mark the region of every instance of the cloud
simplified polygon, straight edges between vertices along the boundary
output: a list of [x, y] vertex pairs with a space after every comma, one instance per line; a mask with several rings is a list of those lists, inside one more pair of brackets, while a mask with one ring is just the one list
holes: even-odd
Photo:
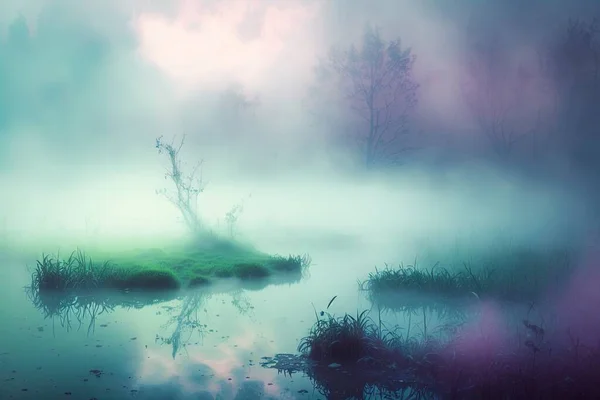
[[[154, 63], [177, 83], [188, 88], [206, 88], [223, 87], [233, 80], [251, 89], [264, 91], [272, 85], [273, 81], [280, 82], [273, 74], [286, 76], [279, 71], [287, 71], [292, 84], [301, 67], [305, 69], [313, 62], [315, 50], [310, 29], [317, 11], [317, 6], [305, 6], [298, 2], [267, 3], [258, 1], [220, 2], [209, 7], [198, 1], [185, 0], [178, 2], [179, 7], [175, 17], [153, 12], [141, 12], [135, 20], [136, 31], [140, 41], [139, 52]], [[297, 72], [293, 77], [289, 75], [290, 71]]]
[[[461, 98], [460, 78], [464, 70], [464, 52], [469, 34], [510, 31], [510, 56], [517, 59], [529, 52], [533, 38], [549, 33], [560, 20], [577, 7], [564, 5], [563, 14], [557, 13], [558, 1], [544, 9], [542, 22], [532, 22], [532, 13], [521, 14], [514, 2], [498, 4], [461, 0], [452, 3], [435, 1], [297, 0], [229, 1], [89, 0], [8, 0], [0, 5], [0, 139], [1, 180], [14, 189], [6, 209], [47, 214], [47, 203], [57, 203], [61, 215], [75, 209], [66, 205], [68, 198], [91, 199], [66, 189], [71, 188], [102, 194], [101, 214], [114, 222], [130, 212], [140, 218], [148, 212], [134, 205], [162, 184], [162, 166], [153, 146], [155, 137], [188, 134], [185, 160], [207, 159], [207, 179], [222, 182], [228, 175], [239, 181], [289, 173], [325, 176], [324, 169], [345, 169], [347, 154], [326, 140], [337, 133], [335, 124], [317, 125], [305, 106], [313, 100], [306, 89], [314, 82], [313, 68], [319, 57], [325, 55], [330, 45], [356, 43], [367, 22], [380, 27], [386, 40], [397, 37], [417, 55], [415, 75], [422, 87], [414, 133], [433, 136], [432, 143], [444, 147], [446, 139], [468, 137], [469, 144], [474, 134], [485, 142], [485, 136], [473, 129], [473, 120]], [[257, 108], [247, 113], [238, 113], [222, 101], [223, 90], [240, 83], [244, 94], [259, 99]], [[44, 187], [46, 193], [61, 192], [52, 202], [33, 195], [36, 187]], [[123, 186], [128, 187], [136, 201], [126, 202], [122, 200]], [[498, 187], [497, 173], [486, 182], [487, 187]], [[467, 31], [470, 20], [480, 21], [475, 30]], [[333, 100], [322, 107], [340, 108]], [[115, 222], [106, 225], [125, 230]], [[473, 191], [483, 190], [472, 182]], [[116, 202], [123, 207], [114, 211]], [[27, 202], [18, 201], [27, 195]]]

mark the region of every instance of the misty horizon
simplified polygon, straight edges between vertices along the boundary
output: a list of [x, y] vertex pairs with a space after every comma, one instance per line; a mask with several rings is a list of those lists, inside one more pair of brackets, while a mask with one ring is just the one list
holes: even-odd
[[[589, 192], [588, 168], [575, 169], [565, 146], [545, 138], [553, 122], [548, 94], [562, 83], [540, 67], [540, 53], [567, 31], [569, 20], [590, 15], [592, 3], [578, 2], [565, 6], [557, 2], [521, 9], [509, 2], [503, 5], [464, 1], [453, 7], [434, 1], [417, 4], [405, 2], [346, 3], [309, 1], [261, 2], [174, 2], [167, 8], [152, 2], [54, 3], [36, 2], [4, 4], [2, 27], [2, 80], [5, 84], [0, 115], [1, 178], [7, 191], [1, 198], [5, 230], [33, 236], [47, 229], [81, 232], [86, 220], [94, 220], [106, 235], [150, 229], [173, 232], [175, 210], [153, 192], [161, 187], [164, 164], [153, 147], [155, 139], [178, 140], [185, 135], [184, 162], [191, 164], [204, 159], [203, 172], [209, 184], [203, 196], [207, 206], [200, 211], [214, 226], [232, 206], [253, 193], [239, 224], [257, 235], [256, 225], [292, 226], [297, 219], [308, 229], [329, 228], [354, 218], [358, 236], [364, 224], [377, 226], [376, 219], [363, 221], [347, 203], [354, 197], [360, 210], [385, 209], [387, 214], [422, 213], [423, 218], [396, 222], [422, 237], [443, 231], [433, 225], [458, 225], [475, 206], [485, 225], [496, 231], [510, 225], [512, 232], [524, 218], [540, 232], [547, 221], [556, 220], [556, 230], [583, 229]], [[408, 132], [402, 145], [415, 148], [398, 159], [401, 165], [384, 165], [367, 171], [360, 151], [347, 136], [362, 129], [334, 87], [318, 80], [318, 67], [325, 62], [331, 49], [359, 45], [366, 26], [375, 27], [385, 42], [400, 38], [400, 45], [415, 57], [416, 106], [408, 115]], [[499, 156], [481, 121], [487, 113], [468, 102], [490, 87], [497, 88], [499, 105], [525, 101], [508, 110], [510, 130], [523, 135], [508, 158]], [[495, 49], [503, 61], [483, 82], [472, 68], [481, 48]], [[349, 186], [323, 202], [318, 194], [335, 182]], [[312, 191], [299, 207], [293, 199]], [[529, 23], [533, 17], [548, 22], [542, 26]], [[328, 209], [327, 203], [341, 206], [336, 213]], [[153, 204], [142, 212], [135, 204]], [[534, 139], [547, 145], [532, 148]], [[265, 195], [277, 206], [277, 213]]]
[[349, 0], [4, 0], [0, 6], [0, 341], [0, 398], [89, 398], [294, 400], [298, 399], [389, 398], [460, 399], [598, 398], [598, 304], [600, 216], [600, 9], [599, 1]]

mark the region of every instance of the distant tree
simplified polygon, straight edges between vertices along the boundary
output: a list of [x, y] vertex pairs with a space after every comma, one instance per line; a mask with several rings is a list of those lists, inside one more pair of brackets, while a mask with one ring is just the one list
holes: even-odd
[[32, 40], [26, 19], [21, 15], [9, 24], [6, 34], [6, 38], [0, 38], [0, 135], [13, 121], [17, 113], [21, 112], [20, 108], [22, 101], [23, 94], [19, 92], [19, 86], [23, 84], [23, 70], [27, 70], [22, 66], [29, 65], [32, 48]]
[[399, 162], [402, 154], [411, 149], [402, 138], [410, 133], [409, 116], [417, 102], [417, 93], [418, 85], [414, 80], [412, 75], [415, 58], [410, 48], [401, 48], [400, 38], [386, 43], [378, 30], [368, 27], [364, 33], [359, 48], [353, 45], [346, 49], [332, 48], [327, 59], [319, 67], [320, 80], [322, 84], [334, 82], [358, 121], [357, 131], [352, 133], [352, 137], [359, 146], [367, 166], [383, 162]]
[[9, 25], [8, 29], [8, 33], [7, 42], [8, 46], [14, 48], [18, 52], [25, 52], [30, 44], [31, 40], [31, 35], [30, 30], [27, 24], [27, 20], [22, 15], [17, 18]]
[[578, 168], [588, 169], [592, 167], [600, 167], [600, 21], [593, 19], [590, 23], [579, 20], [570, 20], [567, 25], [550, 47], [546, 60], [546, 65], [555, 89], [557, 116], [556, 136], [561, 148], [568, 153], [569, 157]]
[[[65, 5], [60, 1], [46, 3], [35, 20], [35, 31], [31, 31], [26, 19], [22, 16], [14, 19], [0, 39], [0, 130], [14, 124], [25, 123], [42, 127], [47, 132], [54, 131], [48, 145], [60, 147], [58, 138], [70, 135], [70, 140], [90, 140], [80, 132], [92, 129], [102, 129], [102, 124], [109, 120], [105, 114], [106, 107], [98, 104], [114, 104], [116, 100], [124, 101], [122, 88], [118, 85], [99, 85], [99, 80], [111, 81], [113, 70], [106, 67], [113, 45], [110, 39], [102, 35], [92, 27], [68, 16], [64, 11]], [[103, 90], [89, 91], [95, 84]]]
[[492, 149], [496, 155], [503, 159], [509, 158], [515, 150], [518, 143], [537, 132], [540, 126], [540, 116], [541, 110], [529, 103], [527, 95], [534, 84], [533, 73], [523, 66], [510, 59], [508, 51], [496, 37], [486, 37], [479, 35], [472, 35], [477, 37], [476, 41], [467, 46], [465, 75], [461, 86], [463, 99], [470, 110], [480, 130], [486, 137]]

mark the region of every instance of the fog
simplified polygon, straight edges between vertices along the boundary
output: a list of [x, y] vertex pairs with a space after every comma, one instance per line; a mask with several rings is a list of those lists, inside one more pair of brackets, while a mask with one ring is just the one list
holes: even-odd
[[[0, 341], [7, 349], [0, 351], [0, 398], [76, 397], [118, 399], [135, 394], [141, 399], [172, 398], [374, 398], [374, 386], [413, 383], [415, 390], [433, 390], [431, 398], [494, 392], [497, 396], [572, 397], [597, 392], [598, 283], [600, 200], [600, 34], [598, 1], [352, 0], [4, 0], [0, 2], [0, 283]], [[185, 222], [186, 199], [197, 188], [200, 224]], [[199, 224], [224, 238], [197, 235], [208, 243], [185, 242]], [[334, 354], [355, 356], [352, 373], [345, 376]], [[301, 343], [328, 368], [305, 364]], [[281, 354], [296, 367], [275, 371], [275, 359]], [[78, 248], [94, 259], [62, 257]], [[186, 180], [199, 164], [199, 187]], [[179, 190], [180, 201], [174, 205], [165, 195]], [[107, 254], [116, 258], [96, 268]], [[252, 384], [263, 392], [245, 393]]]
[[[264, 247], [289, 242], [303, 250], [324, 238], [344, 237], [367, 244], [411, 247], [424, 240], [446, 244], [461, 238], [473, 246], [492, 245], [500, 238], [527, 243], [572, 239], [591, 230], [589, 169], [576, 169], [559, 141], [532, 153], [527, 138], [512, 162], [498, 161], [464, 94], [464, 77], [470, 67], [465, 54], [473, 43], [499, 38], [507, 65], [518, 65], [529, 72], [543, 44], [558, 39], [569, 19], [591, 15], [594, 2], [529, 2], [526, 8], [517, 2], [427, 1], [172, 1], [84, 1], [55, 1], [8, 1], [0, 6], [1, 49], [0, 64], [0, 171], [2, 226], [6, 239], [59, 246], [92, 237], [97, 241], [166, 240], [186, 233], [176, 208], [154, 191], [172, 184], [163, 177], [168, 160], [154, 146], [156, 138], [186, 139], [181, 158], [190, 166], [203, 159], [203, 177], [209, 183], [200, 197], [200, 214], [217, 231], [227, 211], [241, 202], [245, 205], [237, 224], [238, 236]], [[416, 58], [414, 66], [418, 103], [411, 115], [409, 142], [418, 148], [401, 160], [401, 165], [365, 168], [361, 150], [350, 146], [345, 134], [360, 128], [342, 97], [317, 78], [316, 68], [332, 46], [359, 45], [366, 24], [378, 27], [385, 41], [400, 37], [402, 46], [410, 47]], [[529, 113], [514, 118], [512, 129], [530, 132], [528, 123], [548, 110], [546, 91], [561, 84], [556, 79], [536, 74], [545, 84], [532, 85], [518, 110]], [[525, 90], [514, 80], [502, 84], [510, 93]]]

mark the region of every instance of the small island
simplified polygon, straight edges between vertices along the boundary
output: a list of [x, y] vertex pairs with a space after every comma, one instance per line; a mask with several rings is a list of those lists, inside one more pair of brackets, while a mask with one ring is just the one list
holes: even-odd
[[164, 143], [160, 137], [155, 141], [158, 153], [167, 157], [169, 163], [164, 177], [173, 184], [173, 190], [161, 189], [156, 193], [162, 195], [177, 208], [188, 231], [187, 239], [169, 243], [159, 248], [131, 249], [110, 251], [106, 249], [84, 251], [78, 248], [67, 256], [44, 254], [37, 261], [33, 271], [30, 292], [39, 295], [52, 293], [67, 296], [88, 295], [90, 291], [109, 290], [144, 292], [171, 291], [209, 285], [217, 280], [234, 279], [245, 281], [256, 281], [275, 276], [300, 279], [303, 271], [310, 263], [309, 255], [284, 256], [267, 254], [235, 239], [233, 232], [238, 218], [243, 208], [241, 204], [234, 205], [225, 216], [228, 229], [228, 235], [215, 233], [202, 218], [198, 209], [198, 196], [204, 192], [206, 185], [200, 172], [201, 161], [188, 174], [183, 171], [179, 155], [184, 143], [184, 136], [178, 145]]
[[215, 238], [207, 244], [189, 243], [175, 247], [163, 248], [137, 249], [112, 253], [99, 251], [88, 253], [78, 249], [66, 257], [44, 254], [37, 262], [33, 272], [31, 288], [35, 291], [44, 292], [88, 292], [92, 290], [121, 290], [150, 291], [173, 290], [208, 285], [217, 279], [234, 278], [242, 280], [253, 280], [266, 278], [275, 275], [300, 275], [309, 262], [309, 256], [283, 256], [266, 254], [256, 250], [250, 246], [222, 239]]

